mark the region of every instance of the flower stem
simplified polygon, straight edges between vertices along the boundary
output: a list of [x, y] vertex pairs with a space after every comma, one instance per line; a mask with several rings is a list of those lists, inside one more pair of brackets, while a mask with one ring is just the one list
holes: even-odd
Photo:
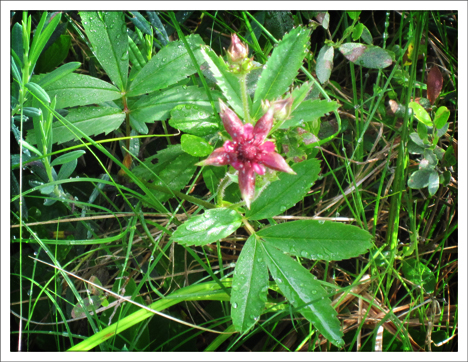
[[250, 116], [249, 101], [247, 91], [247, 73], [242, 73], [239, 78], [241, 94], [241, 98], [243, 106], [244, 118], [244, 120], [245, 124], [250, 123], [251, 123]]
[[223, 200], [226, 188], [233, 182], [229, 176], [230, 175], [226, 175], [221, 181], [218, 187], [217, 194], [217, 204], [218, 206], [222, 206], [223, 202]]

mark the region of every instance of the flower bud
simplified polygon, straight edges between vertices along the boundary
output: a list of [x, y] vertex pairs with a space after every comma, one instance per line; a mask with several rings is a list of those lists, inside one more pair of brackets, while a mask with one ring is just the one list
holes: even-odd
[[232, 34], [231, 37], [231, 44], [227, 52], [230, 62], [236, 63], [241, 61], [248, 57], [248, 46], [242, 43], [236, 34]]
[[284, 99], [275, 101], [273, 104], [274, 108], [274, 116], [275, 120], [279, 121], [283, 121], [287, 119], [290, 115], [293, 102], [293, 99], [291, 97]]

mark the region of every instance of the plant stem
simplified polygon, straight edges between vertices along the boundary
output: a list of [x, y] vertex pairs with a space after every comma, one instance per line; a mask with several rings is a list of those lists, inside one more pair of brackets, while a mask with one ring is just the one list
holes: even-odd
[[243, 106], [244, 120], [245, 123], [251, 123], [250, 115], [249, 102], [247, 91], [247, 73], [244, 73], [239, 76], [239, 80], [241, 93], [241, 98]]

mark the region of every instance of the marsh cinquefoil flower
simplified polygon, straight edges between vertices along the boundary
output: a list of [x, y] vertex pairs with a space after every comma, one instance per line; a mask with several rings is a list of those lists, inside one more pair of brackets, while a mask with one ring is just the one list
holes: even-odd
[[198, 165], [206, 165], [221, 166], [230, 164], [239, 171], [238, 180], [242, 197], [249, 209], [255, 192], [255, 174], [264, 175], [266, 171], [265, 167], [275, 170], [295, 174], [295, 173], [282, 157], [276, 152], [274, 142], [264, 141], [272, 127], [274, 112], [274, 107], [270, 107], [254, 126], [248, 123], [244, 125], [237, 115], [220, 100], [220, 115], [226, 130], [232, 138], [232, 140], [227, 140], [222, 147], [215, 149], [210, 156]]

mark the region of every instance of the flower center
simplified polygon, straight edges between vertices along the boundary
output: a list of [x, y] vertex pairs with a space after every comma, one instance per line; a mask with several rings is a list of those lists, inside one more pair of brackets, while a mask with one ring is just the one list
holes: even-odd
[[239, 144], [237, 149], [238, 153], [238, 156], [241, 161], [252, 161], [256, 158], [258, 150], [256, 145], [253, 144], [249, 142], [247, 143], [243, 143]]

